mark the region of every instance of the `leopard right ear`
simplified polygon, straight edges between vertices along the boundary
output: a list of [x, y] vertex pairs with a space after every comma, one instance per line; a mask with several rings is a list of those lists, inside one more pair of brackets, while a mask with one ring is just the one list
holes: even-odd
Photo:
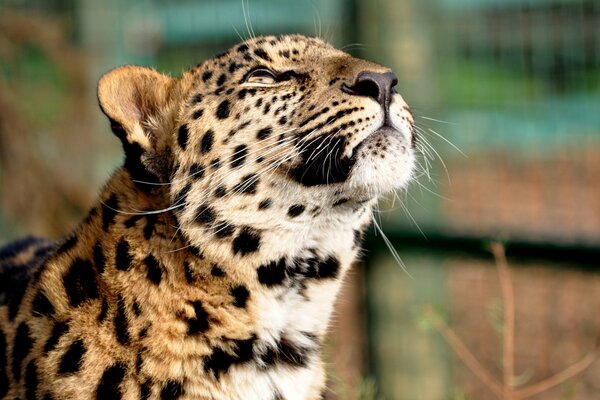
[[173, 130], [175, 102], [173, 100], [176, 80], [149, 68], [133, 66], [123, 66], [110, 71], [101, 77], [98, 86], [98, 98], [100, 107], [110, 121], [112, 130], [121, 141], [125, 152], [125, 166], [129, 171], [134, 179], [157, 181], [165, 172], [165, 154], [168, 150], [169, 137]]
[[155, 130], [161, 127], [151, 126], [163, 118], [163, 114], [169, 111], [170, 92], [173, 87], [175, 80], [152, 69], [135, 66], [123, 66], [110, 71], [101, 77], [98, 86], [98, 98], [101, 109], [109, 119], [114, 132], [124, 143], [137, 143], [145, 149], [149, 151], [158, 139]]

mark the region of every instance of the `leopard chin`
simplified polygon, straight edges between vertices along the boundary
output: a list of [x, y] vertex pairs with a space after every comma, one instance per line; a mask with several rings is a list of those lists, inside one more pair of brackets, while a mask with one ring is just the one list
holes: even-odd
[[405, 188], [412, 179], [415, 167], [415, 156], [403, 133], [391, 126], [383, 126], [366, 137], [354, 150], [353, 156], [357, 160], [351, 172], [348, 184], [348, 191], [353, 193], [360, 198], [378, 197], [392, 191]]

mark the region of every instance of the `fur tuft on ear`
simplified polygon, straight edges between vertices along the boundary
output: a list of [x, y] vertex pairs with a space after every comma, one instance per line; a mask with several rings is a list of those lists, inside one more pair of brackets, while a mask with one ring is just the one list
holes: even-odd
[[98, 86], [98, 100], [103, 113], [109, 118], [113, 132], [122, 142], [126, 157], [125, 166], [131, 174], [134, 180], [147, 180], [158, 181], [167, 172], [164, 171], [169, 150], [169, 137], [172, 133], [174, 121], [174, 109], [175, 103], [173, 99], [175, 80], [152, 69], [134, 66], [123, 66], [110, 71], [101, 77]]

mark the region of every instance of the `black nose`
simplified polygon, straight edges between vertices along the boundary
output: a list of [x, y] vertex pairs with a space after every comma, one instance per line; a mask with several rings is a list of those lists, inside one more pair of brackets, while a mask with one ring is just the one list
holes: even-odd
[[383, 107], [387, 108], [389, 105], [393, 91], [393, 87], [397, 84], [398, 80], [395, 74], [391, 72], [380, 73], [369, 71], [362, 71], [357, 77], [353, 85], [351, 86], [343, 85], [342, 90], [347, 93], [355, 95], [366, 96], [371, 97], [378, 101]]

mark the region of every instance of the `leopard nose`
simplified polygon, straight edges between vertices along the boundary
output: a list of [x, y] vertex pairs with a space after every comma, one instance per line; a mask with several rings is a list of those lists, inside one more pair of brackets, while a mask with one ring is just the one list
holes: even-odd
[[353, 85], [351, 86], [343, 85], [342, 90], [347, 93], [355, 95], [371, 97], [376, 100], [386, 109], [388, 108], [392, 95], [394, 92], [394, 86], [399, 82], [395, 74], [391, 72], [380, 73], [371, 71], [364, 71], [359, 73]]

